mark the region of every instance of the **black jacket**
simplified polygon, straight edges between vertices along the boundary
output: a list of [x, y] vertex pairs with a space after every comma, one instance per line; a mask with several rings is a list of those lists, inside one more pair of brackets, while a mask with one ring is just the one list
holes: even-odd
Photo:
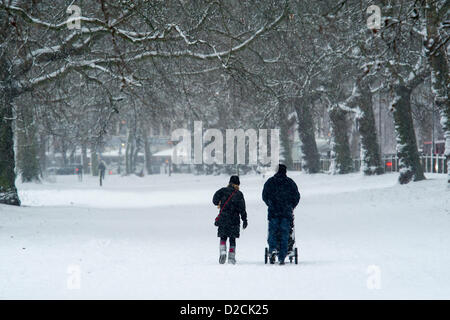
[[[213, 199], [213, 204], [217, 206], [220, 202], [220, 208], [223, 208], [220, 214], [219, 221], [218, 237], [239, 237], [240, 225], [240, 220], [245, 221], [247, 220], [247, 216], [244, 197], [242, 192], [229, 185], [229, 186], [220, 189], [214, 194]], [[230, 196], [234, 191], [234, 195], [230, 198], [231, 197]], [[231, 199], [226, 203], [229, 198]]]
[[106, 167], [104, 163], [102, 162], [100, 162], [98, 166], [98, 169], [101, 171], [105, 171], [106, 169]]
[[300, 198], [300, 194], [296, 184], [293, 180], [282, 173], [278, 173], [267, 180], [264, 186], [262, 196], [263, 200], [268, 207], [268, 218], [270, 219], [274, 217], [284, 217], [291, 218], [292, 216], [293, 210], [299, 202]]

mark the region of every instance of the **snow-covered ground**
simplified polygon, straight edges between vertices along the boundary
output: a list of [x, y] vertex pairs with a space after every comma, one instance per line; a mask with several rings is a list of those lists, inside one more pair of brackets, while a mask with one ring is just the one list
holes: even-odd
[[321, 174], [310, 176], [292, 172], [303, 197], [296, 211], [296, 235], [301, 257], [298, 265], [265, 265], [263, 259], [267, 228], [266, 209], [260, 198], [264, 179], [260, 176], [241, 176], [241, 188], [246, 198], [250, 224], [237, 241], [237, 265], [218, 265], [218, 240], [213, 221], [218, 212], [211, 202], [213, 191], [226, 184], [228, 177], [186, 175], [135, 177], [108, 176], [103, 188], [98, 187], [96, 178], [88, 177], [81, 183], [73, 176], [58, 176], [56, 182], [39, 184], [19, 184], [20, 195], [24, 206], [20, 208], [0, 205], [0, 299], [19, 298], [57, 298], [68, 299], [93, 298], [197, 299], [259, 299], [360, 298], [366, 299], [397, 298], [450, 298], [450, 193], [446, 188], [445, 175], [427, 175], [428, 180], [403, 186], [396, 184], [397, 174], [388, 174], [377, 177], [364, 177], [358, 174], [335, 176]]

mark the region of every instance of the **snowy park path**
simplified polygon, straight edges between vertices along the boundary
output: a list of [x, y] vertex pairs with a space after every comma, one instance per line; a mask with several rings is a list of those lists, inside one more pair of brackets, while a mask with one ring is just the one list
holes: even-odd
[[91, 298], [198, 299], [260, 299], [359, 298], [367, 299], [396, 298], [450, 298], [450, 192], [445, 189], [445, 175], [428, 175], [428, 180], [403, 186], [398, 185], [394, 173], [372, 178], [357, 174], [336, 176], [321, 174], [311, 176], [292, 173], [303, 197], [296, 211], [296, 236], [300, 252], [299, 265], [264, 265], [263, 255], [266, 242], [266, 209], [260, 198], [264, 179], [260, 176], [241, 176], [241, 188], [246, 198], [250, 224], [237, 241], [237, 265], [218, 265], [218, 240], [213, 221], [218, 212], [211, 202], [212, 194], [229, 180], [226, 176], [200, 176], [186, 175], [134, 177], [108, 176], [103, 188], [98, 187], [96, 178], [88, 177], [82, 183], [74, 176], [58, 176], [56, 182], [39, 184], [18, 184], [23, 206], [19, 208], [0, 205], [0, 299], [19, 298], [57, 298], [68, 299]]

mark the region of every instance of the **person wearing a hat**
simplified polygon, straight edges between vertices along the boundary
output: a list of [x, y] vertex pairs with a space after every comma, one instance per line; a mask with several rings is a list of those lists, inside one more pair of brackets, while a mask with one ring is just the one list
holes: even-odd
[[242, 218], [244, 230], [248, 224], [244, 197], [243, 193], [239, 190], [240, 181], [238, 176], [231, 176], [228, 186], [220, 189], [213, 195], [213, 204], [219, 207], [219, 213], [215, 220], [215, 224], [218, 228], [218, 236], [220, 239], [220, 252], [219, 263], [225, 263], [227, 256], [227, 241], [229, 238], [229, 243], [228, 262], [232, 264], [236, 263], [235, 254], [236, 256], [236, 238], [239, 238], [240, 234], [240, 221]]
[[[268, 179], [263, 188], [262, 197], [268, 208], [269, 232], [268, 240], [270, 256], [270, 263], [273, 264], [277, 254], [280, 265], [283, 265], [288, 251], [289, 234], [294, 217], [292, 212], [299, 202], [300, 196], [296, 183], [286, 175], [287, 167], [280, 163], [277, 173], [272, 177]], [[279, 235], [280, 245], [279, 252], [277, 252], [278, 240]]]

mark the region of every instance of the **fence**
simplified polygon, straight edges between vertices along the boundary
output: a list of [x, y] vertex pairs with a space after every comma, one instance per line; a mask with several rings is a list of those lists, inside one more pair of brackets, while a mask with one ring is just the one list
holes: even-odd
[[[420, 158], [423, 169], [425, 173], [447, 173], [448, 169], [445, 155], [422, 155]], [[394, 155], [390, 157], [383, 157], [382, 159], [384, 163], [384, 167], [386, 172], [397, 172], [399, 168], [399, 160], [397, 155]]]
[[[421, 162], [425, 173], [447, 173], [448, 169], [446, 159], [444, 155], [421, 155]], [[397, 155], [393, 155], [388, 157], [383, 157], [382, 159], [384, 166], [385, 172], [398, 172], [399, 168], [399, 159]], [[331, 158], [321, 158], [320, 161], [321, 172], [327, 172], [330, 170], [331, 162]], [[360, 169], [361, 163], [360, 159], [353, 159], [353, 171], [357, 173]], [[301, 162], [293, 162], [293, 170], [298, 171], [302, 171], [302, 166]]]

